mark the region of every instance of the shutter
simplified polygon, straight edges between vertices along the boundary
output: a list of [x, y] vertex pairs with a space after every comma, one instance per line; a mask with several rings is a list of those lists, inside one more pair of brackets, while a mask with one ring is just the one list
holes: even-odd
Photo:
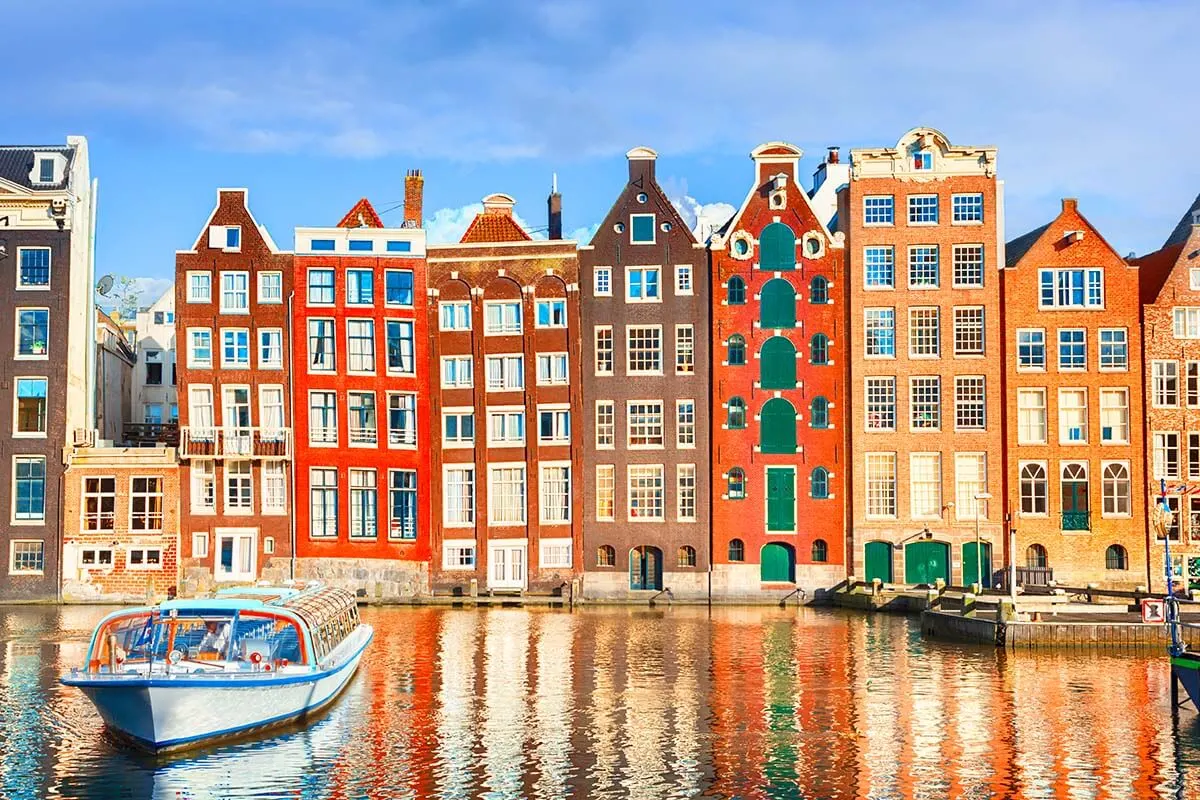
[[796, 351], [794, 345], [786, 338], [777, 336], [766, 340], [760, 352], [760, 386], [765, 389], [796, 389]]

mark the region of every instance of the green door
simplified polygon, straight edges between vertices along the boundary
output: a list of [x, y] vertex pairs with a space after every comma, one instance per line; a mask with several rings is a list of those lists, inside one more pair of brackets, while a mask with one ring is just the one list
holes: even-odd
[[976, 546], [974, 541], [964, 544], [962, 549], [963, 555], [962, 571], [963, 575], [963, 585], [969, 586], [977, 581], [977, 567], [982, 570], [982, 586], [990, 589], [992, 585], [991, 544], [983, 541], [980, 547], [980, 555], [977, 565]]
[[775, 336], [765, 342], [760, 351], [760, 383], [762, 389], [796, 389], [796, 350], [792, 342], [781, 336]]
[[765, 583], [794, 583], [794, 552], [790, 546], [778, 543], [768, 543], [762, 549], [761, 554], [760, 573], [761, 581]]
[[767, 402], [760, 413], [760, 449], [761, 453], [780, 454], [794, 454], [797, 450], [796, 412], [790, 401], [776, 396]]
[[767, 470], [767, 531], [785, 531], [790, 532], [795, 530], [795, 468], [789, 467], [776, 468], [771, 466]]
[[873, 541], [865, 544], [865, 580], [869, 583], [877, 578], [886, 583], [891, 583], [893, 579], [893, 563], [892, 546], [889, 542]]
[[905, 583], [910, 584], [932, 584], [939, 578], [948, 583], [950, 582], [950, 549], [948, 544], [929, 541], [911, 542], [905, 549]]
[[760, 294], [760, 325], [762, 329], [796, 328], [796, 305], [795, 290], [787, 280], [780, 278], [776, 278], [767, 282], [763, 287]]

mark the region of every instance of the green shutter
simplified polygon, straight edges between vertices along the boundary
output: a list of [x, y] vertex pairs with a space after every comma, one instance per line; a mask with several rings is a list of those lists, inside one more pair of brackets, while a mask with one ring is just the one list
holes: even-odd
[[777, 582], [788, 583], [794, 582], [795, 577], [794, 562], [794, 555], [790, 546], [778, 543], [768, 543], [761, 550], [760, 573], [761, 581], [765, 583]]
[[792, 328], [796, 327], [796, 303], [795, 290], [789, 282], [781, 278], [777, 278], [769, 281], [764, 285], [760, 294], [760, 324], [763, 329], [773, 329]]
[[949, 545], [941, 542], [922, 541], [910, 543], [905, 549], [905, 582], [909, 584], [932, 584], [939, 578], [949, 584], [950, 580]]
[[782, 398], [773, 398], [765, 404], [760, 415], [761, 440], [760, 449], [762, 453], [781, 454], [795, 454], [797, 449], [796, 413], [790, 402]]
[[[963, 559], [962, 565], [963, 585], [968, 586], [977, 581], [976, 543], [972, 541], [964, 544], [962, 549]], [[991, 588], [992, 581], [991, 552], [991, 544], [983, 541], [980, 548], [980, 566], [983, 574], [982, 584], [984, 588]]]
[[766, 271], [789, 271], [795, 269], [796, 257], [796, 239], [794, 234], [788, 226], [782, 223], [772, 223], [765, 227], [760, 236], [760, 269]]
[[767, 470], [767, 531], [795, 531], [795, 468], [791, 467], [774, 468], [770, 466]]
[[885, 583], [891, 583], [893, 579], [893, 569], [892, 546], [889, 542], [873, 541], [865, 544], [865, 579], [868, 583], [878, 578]]
[[792, 342], [782, 336], [775, 336], [765, 342], [760, 351], [760, 381], [762, 389], [796, 389], [796, 350]]

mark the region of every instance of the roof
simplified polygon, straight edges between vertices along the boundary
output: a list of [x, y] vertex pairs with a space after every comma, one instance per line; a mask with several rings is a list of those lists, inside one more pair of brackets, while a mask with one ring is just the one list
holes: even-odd
[[511, 196], [500, 194], [492, 194], [483, 199], [483, 211], [477, 214], [461, 238], [459, 243], [490, 243], [531, 241], [532, 237], [517, 223], [513, 215], [513, 206], [515, 202]]
[[361, 227], [378, 228], [384, 228], [384, 223], [366, 197], [360, 199], [342, 219], [336, 226], [340, 228], [357, 228]]
[[1024, 234], [1012, 240], [1006, 244], [1006, 267], [1014, 267], [1041, 237], [1050, 226], [1050, 222]]
[[1159, 249], [1159, 250], [1131, 260], [1130, 262], [1139, 266], [1141, 303], [1146, 304], [1154, 303], [1178, 261], [1186, 242], [1186, 239]]
[[[0, 178], [28, 189], [39, 191], [51, 191], [65, 188], [69, 180], [71, 165], [75, 152], [75, 147], [60, 145], [52, 145], [42, 146], [33, 145], [29, 146], [0, 146]], [[68, 162], [63, 172], [63, 181], [53, 184], [33, 184], [30, 180], [30, 175], [34, 168], [35, 153], [57, 153], [65, 156]]]
[[1200, 211], [1200, 195], [1197, 195], [1174, 229], [1168, 237], [1163, 246], [1165, 248], [1172, 245], [1179, 244], [1187, 240], [1191, 232], [1195, 213]]

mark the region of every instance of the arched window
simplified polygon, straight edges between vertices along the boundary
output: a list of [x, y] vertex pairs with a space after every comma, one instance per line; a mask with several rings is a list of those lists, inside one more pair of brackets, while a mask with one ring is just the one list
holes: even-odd
[[795, 454], [797, 447], [796, 416], [795, 409], [789, 401], [783, 398], [776, 397], [768, 401], [763, 407], [761, 414], [761, 434], [760, 449], [762, 453], [785, 454]]
[[1103, 514], [1122, 517], [1130, 514], [1131, 485], [1128, 466], [1121, 463], [1111, 463], [1104, 466], [1102, 481]]
[[1128, 570], [1128, 558], [1126, 549], [1122, 545], [1114, 544], [1107, 548], [1105, 557], [1107, 570]]
[[828, 282], [825, 277], [818, 275], [813, 278], [810, 284], [809, 293], [809, 301], [813, 304], [826, 304], [829, 302], [828, 297]]
[[795, 290], [789, 282], [782, 278], [775, 278], [764, 284], [760, 294], [760, 326], [764, 329], [773, 329], [792, 328], [796, 327], [796, 301]]
[[759, 238], [760, 260], [760, 269], [764, 271], [789, 271], [794, 270], [796, 261], [796, 237], [792, 230], [785, 224], [776, 222], [768, 225], [764, 228]]
[[1038, 463], [1028, 463], [1021, 466], [1020, 475], [1020, 491], [1021, 513], [1029, 515], [1043, 515], [1047, 514], [1048, 486], [1045, 465]]
[[1026, 555], [1026, 566], [1031, 569], [1040, 568], [1046, 568], [1048, 565], [1048, 558], [1046, 548], [1039, 544], [1032, 544], [1027, 548]]
[[791, 341], [781, 336], [773, 336], [765, 341], [759, 353], [760, 369], [760, 384], [763, 389], [795, 389], [797, 384], [796, 365], [796, 350]]
[[822, 333], [818, 333], [813, 336], [810, 342], [810, 363], [814, 365], [827, 365], [829, 362], [829, 352], [828, 339], [826, 335]]
[[729, 541], [728, 552], [728, 560], [731, 562], [740, 562], [744, 561], [744, 542], [740, 539], [736, 538]]
[[744, 499], [746, 495], [745, 474], [743, 469], [739, 467], [732, 467], [727, 474], [727, 499], [736, 500]]
[[829, 475], [827, 470], [822, 467], [816, 467], [811, 474], [811, 496], [815, 499], [828, 499], [829, 495]]
[[677, 566], [683, 568], [696, 567], [696, 551], [694, 547], [688, 545], [684, 545], [678, 549], [677, 558]]
[[826, 398], [822, 396], [817, 396], [812, 401], [810, 405], [810, 427], [818, 429], [825, 429], [829, 427], [828, 414], [828, 402]]
[[745, 339], [739, 334], [733, 334], [726, 341], [727, 353], [726, 360], [728, 365], [744, 365], [746, 362], [746, 350]]
[[828, 559], [828, 547], [826, 542], [822, 539], [815, 539], [812, 545], [812, 561], [818, 563], [825, 563]]
[[1062, 505], [1062, 531], [1085, 531], [1090, 529], [1089, 484], [1086, 463], [1069, 462], [1062, 465], [1060, 486]]
[[731, 397], [727, 405], [727, 427], [730, 429], [741, 429], [746, 427], [746, 409], [745, 402], [739, 397]]
[[609, 545], [602, 545], [597, 548], [596, 559], [596, 563], [598, 567], [611, 567], [615, 566], [615, 549]]
[[744, 280], [739, 276], [736, 275], [729, 278], [727, 285], [727, 303], [730, 305], [741, 305], [746, 303], [746, 286]]

